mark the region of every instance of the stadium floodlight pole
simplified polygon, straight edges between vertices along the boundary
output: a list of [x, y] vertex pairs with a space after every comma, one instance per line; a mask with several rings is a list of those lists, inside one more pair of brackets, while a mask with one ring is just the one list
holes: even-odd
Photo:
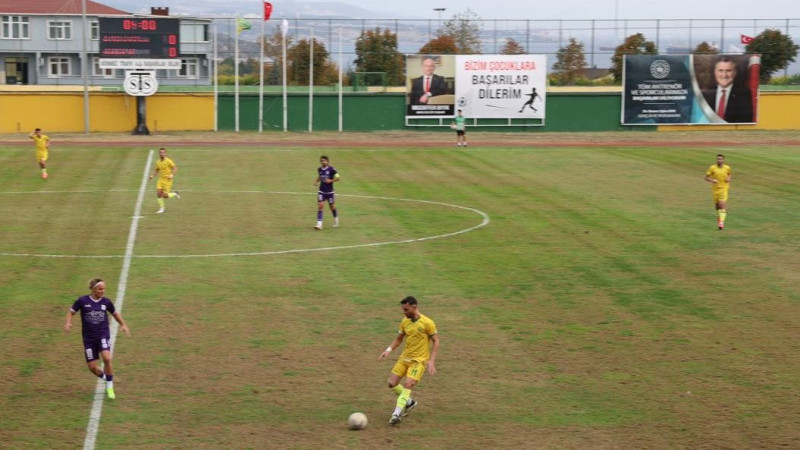
[[87, 48], [88, 32], [87, 9], [87, 0], [82, 0], [82, 25], [83, 31], [82, 42], [81, 69], [83, 81], [83, 85], [84, 129], [84, 133], [87, 134], [90, 132], [89, 109], [88, 71], [88, 53]]
[[286, 37], [288, 30], [289, 24], [286, 18], [283, 18], [281, 23], [282, 41], [282, 65], [283, 111], [283, 130], [285, 133], [288, 129], [288, 119], [287, 96], [287, 66], [286, 55], [287, 51], [286, 46]]
[[314, 38], [313, 25], [310, 29], [310, 38], [309, 42], [310, 52], [310, 62], [309, 85], [309, 104], [308, 108], [309, 110], [308, 129], [309, 133], [313, 131], [313, 95], [314, 83], [313, 79], [314, 73]]
[[440, 25], [441, 23], [442, 13], [447, 9], [443, 7], [436, 7], [438, 8], [433, 8], [434, 11], [438, 12], [438, 21]]

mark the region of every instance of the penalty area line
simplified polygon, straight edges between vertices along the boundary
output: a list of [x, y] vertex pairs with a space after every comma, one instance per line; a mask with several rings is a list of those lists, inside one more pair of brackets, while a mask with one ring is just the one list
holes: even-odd
[[[151, 148], [145, 165], [130, 228], [118, 284], [117, 297], [115, 303], [116, 310], [121, 313], [124, 301], [135, 242], [142, 205], [148, 181], [148, 175], [152, 162], [154, 152]], [[98, 433], [105, 394], [104, 383], [103, 379], [98, 379], [95, 390], [93, 403], [90, 412], [83, 449], [88, 450], [94, 450]], [[112, 354], [114, 347], [119, 324], [113, 320], [110, 328], [110, 344]]]

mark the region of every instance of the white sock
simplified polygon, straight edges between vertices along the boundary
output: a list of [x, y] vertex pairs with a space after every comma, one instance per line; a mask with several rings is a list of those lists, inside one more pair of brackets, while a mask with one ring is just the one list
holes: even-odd
[[109, 389], [113, 389], [113, 381], [107, 381], [107, 388]]
[[395, 407], [395, 409], [393, 413], [393, 415], [400, 415], [402, 412], [402, 408], [400, 407]]

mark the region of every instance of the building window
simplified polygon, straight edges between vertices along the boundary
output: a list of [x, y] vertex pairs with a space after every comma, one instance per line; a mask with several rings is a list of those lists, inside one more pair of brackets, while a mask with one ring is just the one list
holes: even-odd
[[99, 58], [95, 57], [93, 59], [93, 75], [98, 77], [111, 78], [115, 78], [115, 69], [100, 68], [99, 63]]
[[48, 57], [48, 73], [50, 77], [71, 76], [71, 62], [70, 58], [66, 57]]
[[190, 78], [194, 79], [198, 78], [199, 69], [198, 71], [199, 61], [197, 58], [186, 58], [181, 60], [181, 68], [177, 72], [177, 77], [184, 78]]
[[93, 40], [99, 40], [99, 22], [97, 21], [92, 21], [90, 24], [90, 39]]
[[208, 24], [196, 23], [180, 23], [180, 41], [188, 43], [193, 42], [209, 42], [209, 29]]
[[29, 39], [29, 18], [25, 16], [2, 16], [2, 19], [0, 29], [1, 37], [4, 39]]
[[49, 39], [54, 40], [71, 40], [71, 21], [48, 21]]

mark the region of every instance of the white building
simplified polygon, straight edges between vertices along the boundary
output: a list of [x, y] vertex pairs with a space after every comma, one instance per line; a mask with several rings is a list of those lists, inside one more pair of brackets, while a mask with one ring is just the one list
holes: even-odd
[[[0, 0], [0, 85], [82, 85], [81, 60], [84, 53], [83, 1], [86, 3], [86, 20], [88, 31], [85, 49], [89, 63], [89, 84], [95, 86], [120, 86], [125, 77], [124, 71], [113, 69], [101, 69], [99, 65], [99, 17], [161, 18], [169, 13], [167, 8], [151, 8], [151, 15], [136, 15], [88, 0], [38, 0], [32, 1], [10, 0]], [[211, 19], [186, 17], [176, 17], [180, 22], [179, 42], [181, 65], [180, 69], [157, 71], [160, 85], [210, 85], [212, 68], [212, 40], [210, 32]]]

